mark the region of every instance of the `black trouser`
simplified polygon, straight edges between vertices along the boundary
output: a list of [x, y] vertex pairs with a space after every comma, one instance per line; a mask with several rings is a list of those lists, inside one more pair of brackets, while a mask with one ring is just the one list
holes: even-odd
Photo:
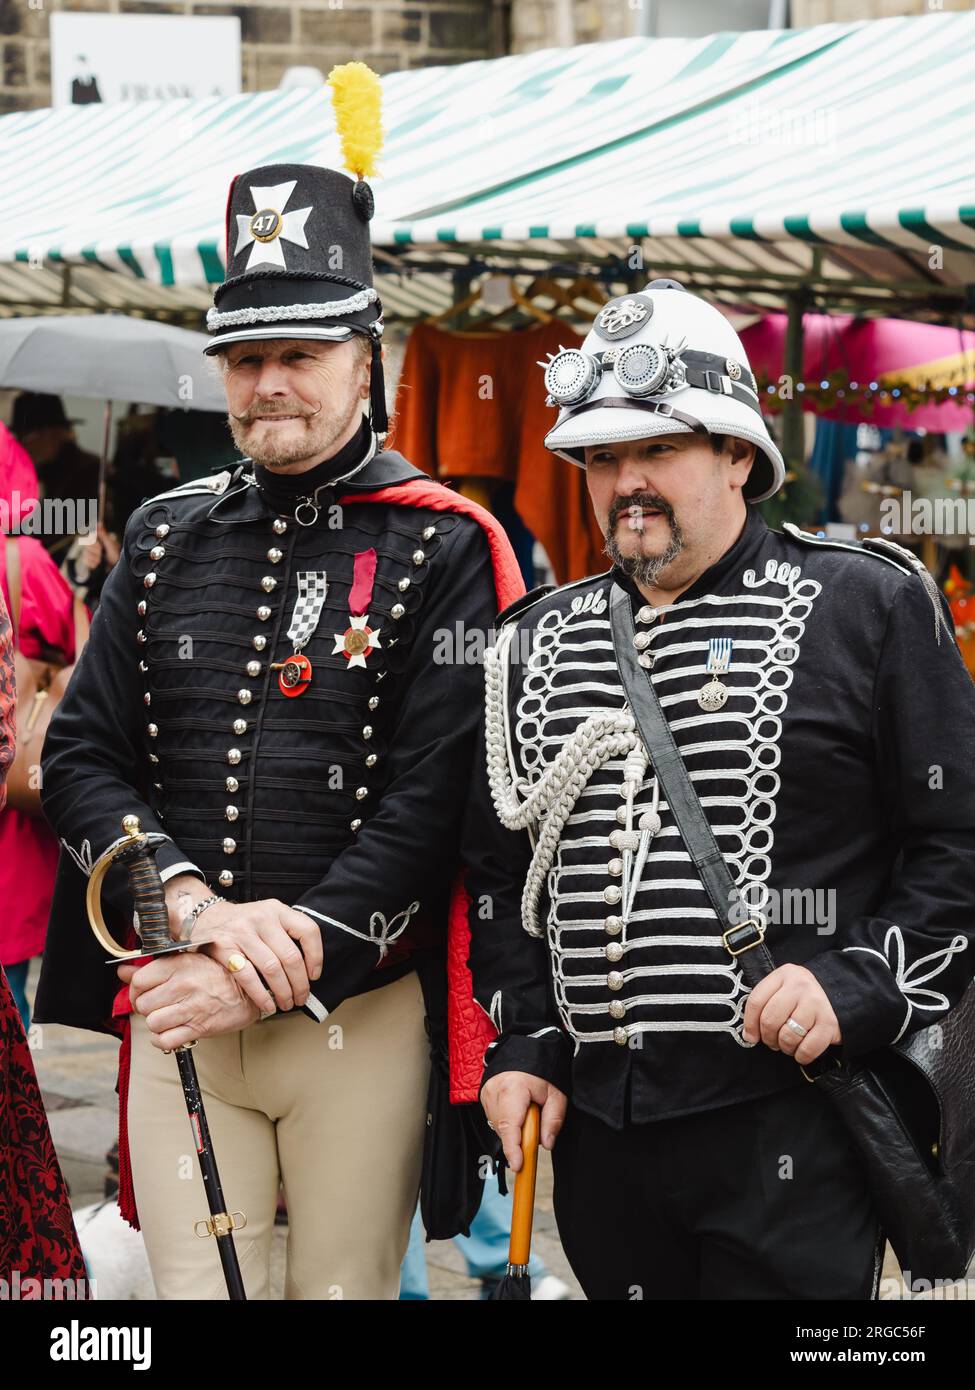
[[555, 1216], [567, 1258], [589, 1299], [869, 1299], [876, 1296], [875, 1281], [884, 1246], [859, 1160], [838, 1118], [814, 1086], [807, 1083], [766, 1097], [692, 1115], [615, 1130], [572, 1106], [553, 1150]]

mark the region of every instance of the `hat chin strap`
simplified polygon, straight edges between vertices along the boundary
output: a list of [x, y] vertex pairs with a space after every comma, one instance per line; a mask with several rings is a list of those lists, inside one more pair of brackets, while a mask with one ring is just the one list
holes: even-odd
[[370, 421], [374, 433], [384, 440], [389, 428], [387, 409], [386, 405], [384, 376], [381, 357], [382, 345], [380, 338], [370, 335], [371, 339]]

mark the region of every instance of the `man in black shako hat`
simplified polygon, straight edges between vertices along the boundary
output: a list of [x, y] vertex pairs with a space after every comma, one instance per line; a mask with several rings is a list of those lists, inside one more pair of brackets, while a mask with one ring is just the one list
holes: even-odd
[[[327, 168], [285, 164], [253, 169], [232, 181], [227, 218], [227, 271], [207, 323], [226, 389], [231, 430], [246, 462], [154, 497], [133, 513], [81, 662], [49, 731], [44, 760], [44, 808], [63, 846], [36, 1018], [121, 1033], [121, 1207], [141, 1225], [159, 1298], [220, 1298], [224, 1285], [215, 1245], [193, 1234], [207, 1207], [193, 1157], [177, 1067], [166, 1051], [199, 1038], [196, 1058], [228, 1207], [247, 1214], [235, 1239], [249, 1298], [268, 1297], [270, 1243], [280, 1183], [290, 1216], [288, 1298], [395, 1298], [420, 1181], [430, 1063], [417, 965], [442, 938], [462, 805], [480, 701], [480, 668], [434, 661], [437, 630], [489, 630], [516, 564], [491, 519], [382, 447], [387, 427], [381, 359], [382, 308], [371, 278], [369, 185]], [[86, 876], [130, 813], [170, 839], [157, 850], [174, 934], [200, 943], [200, 950], [119, 968], [122, 990], [84, 923]], [[125, 882], [105, 907], [131, 907]]]

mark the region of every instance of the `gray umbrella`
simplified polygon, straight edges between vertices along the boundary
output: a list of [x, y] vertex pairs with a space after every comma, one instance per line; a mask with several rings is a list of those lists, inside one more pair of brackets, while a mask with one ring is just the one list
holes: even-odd
[[103, 514], [112, 400], [226, 413], [226, 400], [216, 364], [202, 354], [208, 335], [157, 322], [118, 315], [54, 315], [0, 320], [0, 387], [101, 399], [106, 401], [102, 452], [99, 477], [99, 515]]
[[118, 315], [62, 315], [0, 320], [0, 383], [2, 387], [84, 397], [226, 412], [226, 401], [216, 365], [202, 354], [208, 335], [153, 321]]

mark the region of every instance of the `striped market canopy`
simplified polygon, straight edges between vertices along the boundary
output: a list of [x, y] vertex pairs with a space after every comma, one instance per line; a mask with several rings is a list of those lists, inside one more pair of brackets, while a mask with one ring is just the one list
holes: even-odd
[[[796, 30], [720, 34], [701, 39], [629, 39], [384, 76], [385, 140], [373, 233], [384, 301], [392, 317], [432, 312], [450, 301], [449, 265], [463, 266], [469, 255], [529, 265], [575, 261], [595, 265], [639, 247], [656, 273], [685, 267], [693, 283], [711, 283], [718, 297], [769, 308], [781, 289], [827, 273], [831, 284], [895, 286], [923, 301], [925, 285], [958, 315], [962, 288], [975, 278], [975, 12], [956, 12]], [[86, 106], [17, 113], [0, 118], [0, 176], [16, 195], [0, 206], [0, 312], [70, 307], [173, 313], [206, 307], [210, 286], [223, 278], [223, 214], [228, 181], [245, 167], [288, 161], [341, 165], [328, 94], [301, 89], [200, 100]]]

